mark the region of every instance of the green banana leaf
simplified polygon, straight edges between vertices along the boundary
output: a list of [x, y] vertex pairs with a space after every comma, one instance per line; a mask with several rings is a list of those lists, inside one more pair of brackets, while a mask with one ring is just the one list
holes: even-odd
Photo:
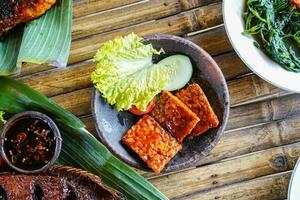
[[152, 199], [150, 200], [168, 199], [145, 179], [136, 173], [135, 171], [112, 155], [93, 135], [86, 130], [83, 123], [73, 115], [59, 106], [51, 100], [18, 81], [5, 77], [0, 77], [0, 110], [5, 112], [7, 117], [23, 111], [29, 110], [40, 111], [50, 116], [58, 125], [62, 135], [63, 141], [62, 151], [58, 163], [60, 164], [64, 164], [82, 168], [95, 174], [101, 177], [104, 183], [114, 188], [123, 194], [126, 199], [133, 200]]
[[24, 35], [22, 28], [24, 27], [15, 28], [9, 32], [2, 42], [0, 40], [0, 76], [6, 76], [21, 72], [22, 63], [26, 62], [37, 64], [48, 64], [55, 67], [66, 67], [70, 50], [71, 40], [72, 14], [72, 1], [67, 0], [63, 0], [52, 8], [41, 17], [32, 21], [27, 23], [24, 28]]
[[0, 76], [5, 76], [16, 73], [20, 72], [20, 67], [17, 67], [16, 64], [20, 46], [22, 39], [22, 30], [18, 29], [17, 29], [11, 32], [4, 40], [5, 41], [0, 41]]
[[28, 22], [25, 27], [19, 54], [18, 56], [17, 65], [19, 68], [23, 62], [38, 64], [48, 64], [57, 67], [65, 67], [67, 64], [71, 43], [72, 15], [72, 0], [64, 0], [58, 4], [51, 9], [44, 15], [38, 19]]

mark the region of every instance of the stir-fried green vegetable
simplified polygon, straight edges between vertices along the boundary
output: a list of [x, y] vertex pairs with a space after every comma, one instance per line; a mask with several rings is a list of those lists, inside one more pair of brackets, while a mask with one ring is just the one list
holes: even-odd
[[100, 91], [102, 95], [110, 105], [115, 105], [117, 110], [129, 110], [133, 105], [141, 110], [145, 110], [148, 104], [153, 98], [156, 95], [162, 91], [167, 83], [170, 81], [174, 73], [174, 68], [161, 64], [153, 64], [152, 59], [153, 54], [159, 54], [163, 52], [163, 50], [155, 50], [150, 43], [146, 45], [140, 41], [143, 39], [134, 34], [131, 34], [125, 37], [117, 37], [114, 41], [110, 41], [104, 44], [102, 48], [97, 53], [94, 59], [97, 63], [96, 69], [92, 74], [92, 80], [96, 88]]
[[12, 115], [24, 111], [30, 110], [42, 112], [50, 116], [57, 124], [61, 132], [63, 141], [62, 150], [59, 159], [59, 163], [80, 167], [89, 171], [101, 177], [104, 183], [114, 188], [123, 194], [126, 199], [139, 200], [146, 200], [151, 199], [155, 200], [168, 199], [154, 187], [149, 182], [139, 175], [131, 168], [116, 158], [90, 133], [86, 130], [84, 124], [77, 118], [69, 112], [60, 107], [55, 103], [43, 95], [35, 91], [22, 83], [6, 77], [0, 77], [0, 110], [4, 111], [7, 115]]
[[0, 111], [0, 130], [6, 122], [3, 116], [5, 113], [2, 111]]
[[257, 36], [258, 42], [254, 43], [257, 47], [261, 47], [273, 60], [281, 64], [287, 70], [295, 72], [300, 72], [300, 57], [299, 59], [300, 51], [300, 13], [297, 9], [297, 7], [293, 5], [287, 0], [247, 0], [247, 10], [245, 14], [246, 24], [246, 29], [243, 33]]

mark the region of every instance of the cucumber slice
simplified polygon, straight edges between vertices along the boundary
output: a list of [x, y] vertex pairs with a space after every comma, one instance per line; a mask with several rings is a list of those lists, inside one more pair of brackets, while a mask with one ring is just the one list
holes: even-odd
[[175, 74], [168, 84], [167, 83], [164, 89], [168, 91], [172, 91], [177, 90], [182, 88], [188, 83], [192, 76], [193, 70], [192, 64], [189, 58], [189, 57], [182, 55], [172, 55], [174, 56], [170, 56], [160, 61], [158, 64], [162, 64], [170, 67], [174, 67], [175, 71]]

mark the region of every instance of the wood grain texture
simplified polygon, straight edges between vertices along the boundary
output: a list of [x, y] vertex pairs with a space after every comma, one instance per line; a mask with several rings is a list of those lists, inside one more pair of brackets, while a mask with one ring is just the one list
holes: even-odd
[[214, 59], [220, 67], [223, 73], [227, 80], [230, 80], [239, 76], [249, 73], [250, 71], [237, 55], [235, 52], [228, 52], [214, 57]]
[[48, 71], [30, 76], [26, 76], [19, 79], [26, 84], [39, 91], [47, 96], [53, 96], [70, 92], [80, 89], [86, 88], [92, 86], [90, 78], [90, 75], [94, 68], [94, 65], [91, 61], [86, 63], [80, 63], [75, 66], [70, 67], [63, 70], [58, 70]]
[[177, 200], [181, 199], [196, 200], [231, 200], [235, 199], [242, 200], [271, 200], [286, 199], [287, 197], [288, 185], [291, 174], [291, 171], [281, 172], [283, 173], [273, 174], [268, 176], [255, 179], [227, 186], [204, 192], [194, 194], [181, 198], [176, 198]]
[[211, 163], [219, 161], [225, 159], [255, 152], [274, 147], [276, 147], [300, 141], [300, 116], [296, 115], [297, 116], [276, 121], [269, 122], [266, 124], [259, 125], [252, 127], [231, 131], [226, 131], [224, 136], [221, 140], [219, 144], [214, 148], [210, 155], [201, 160], [197, 165], [202, 165]]
[[259, 152], [230, 160], [209, 165], [186, 171], [173, 174], [160, 178], [152, 179], [151, 182], [170, 198], [177, 198], [188, 194], [207, 190], [252, 179], [277, 173], [293, 169], [297, 160], [300, 155], [300, 143], [296, 143], [290, 145], [278, 147]]
[[[140, 1], [139, 3], [128, 5], [128, 6], [110, 10], [105, 12], [101, 12], [79, 18], [73, 19], [73, 26], [72, 35], [73, 39], [76, 39], [121, 28], [136, 24], [143, 23], [149, 21], [158, 19], [177, 14], [188, 9], [195, 8], [194, 6], [199, 6], [204, 4], [201, 1], [187, 3], [187, 1], [169, 0], [152, 0], [150, 1]], [[217, 9], [211, 10], [212, 13], [208, 14], [207, 10], [203, 9], [197, 9], [194, 11], [196, 16], [195, 20], [201, 24], [200, 28], [209, 26], [209, 24], [214, 23], [218, 18], [219, 14]], [[209, 2], [212, 3], [219, 2], [215, 0]], [[129, 13], [134, 13], [134, 15], [127, 14]]]
[[255, 75], [249, 75], [251, 76], [247, 76], [233, 80], [229, 82], [228, 83], [231, 99], [231, 103], [233, 106], [237, 106], [245, 104], [248, 104], [252, 102], [256, 102], [273, 97], [273, 98], [291, 94], [291, 92], [283, 90], [272, 85], [263, 80], [257, 76]]
[[65, 109], [77, 115], [78, 116], [83, 116], [91, 113], [91, 103], [92, 88], [87, 88], [89, 89], [84, 89], [73, 91], [75, 92], [68, 93], [53, 97], [52, 100], [53, 100]]
[[[183, 11], [180, 2], [172, 0], [153, 0], [149, 1], [143, 1], [137, 4], [133, 4], [125, 7], [112, 10], [106, 12], [102, 12], [80, 18], [74, 19], [73, 22], [72, 38], [75, 39], [113, 30], [144, 22], [157, 19], [176, 14]], [[130, 15], [127, 13], [135, 13], [134, 15]]]
[[260, 123], [264, 123], [270, 121], [278, 120], [283, 119], [294, 116], [300, 114], [300, 95], [298, 94], [271, 100], [250, 104], [244, 106], [236, 107], [232, 109], [229, 117], [229, 121], [226, 129], [234, 129], [248, 126], [252, 126]]
[[[110, 40], [114, 38], [118, 35], [126, 35], [133, 32], [140, 35], [152, 34], [156, 33], [165, 34], [183, 35], [189, 32], [201, 29], [212, 27], [221, 23], [222, 22], [221, 7], [221, 3], [215, 3], [217, 4], [212, 4], [184, 12], [165, 18], [131, 26], [116, 30], [98, 34], [89, 36], [78, 40], [74, 40], [71, 46], [71, 50], [70, 54], [69, 63], [70, 64], [78, 62], [92, 58], [97, 50], [102, 46], [103, 42]], [[202, 15], [201, 16], [205, 15], [204, 19], [196, 14]]]
[[73, 2], [74, 6], [73, 13], [73, 17], [75, 18], [91, 14], [102, 11], [120, 7], [121, 6], [123, 6], [141, 1], [141, 0], [96, 0], [76, 0]]
[[231, 51], [233, 50], [225, 31], [224, 26], [223, 26], [205, 32], [196, 34], [192, 36], [187, 37], [188, 40], [190, 40], [205, 50], [212, 55], [216, 55]]

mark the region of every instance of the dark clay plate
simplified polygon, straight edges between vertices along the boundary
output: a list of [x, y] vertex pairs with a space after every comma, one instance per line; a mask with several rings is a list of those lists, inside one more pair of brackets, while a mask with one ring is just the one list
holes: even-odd
[[[156, 62], [170, 55], [179, 54], [187, 55], [191, 59], [193, 66], [193, 74], [191, 82], [198, 83], [204, 91], [220, 121], [220, 125], [216, 128], [210, 130], [198, 137], [191, 140], [187, 138], [183, 141], [183, 148], [169, 163], [165, 169], [165, 172], [168, 172], [193, 166], [202, 158], [210, 153], [213, 148], [219, 141], [224, 132], [229, 113], [229, 95], [225, 79], [220, 69], [208, 53], [193, 43], [180, 37], [169, 35], [148, 35], [144, 37], [144, 43], [151, 43], [155, 49], [163, 48], [167, 54], [160, 55], [153, 58]], [[128, 112], [118, 112], [114, 107], [107, 104], [98, 91], [94, 89], [92, 100], [92, 110], [94, 118], [96, 130], [101, 140], [117, 157], [134, 167], [145, 170], [149, 170], [140, 158], [132, 152], [125, 146], [121, 142], [121, 138], [131, 126], [135, 124], [140, 117], [138, 117]]]

